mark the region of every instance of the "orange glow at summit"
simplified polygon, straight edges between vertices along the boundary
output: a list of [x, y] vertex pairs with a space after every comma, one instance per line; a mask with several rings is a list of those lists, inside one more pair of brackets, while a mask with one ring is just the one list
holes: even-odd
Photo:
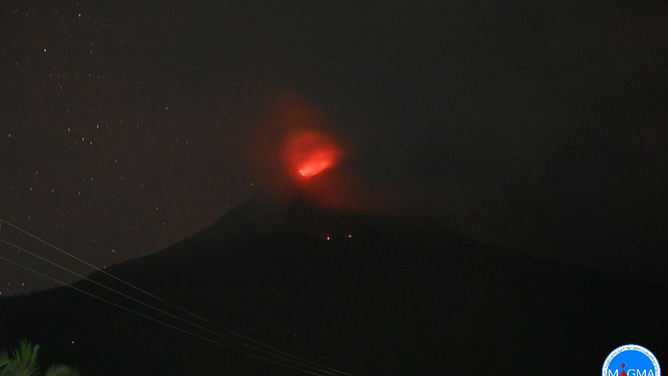
[[297, 178], [306, 179], [310, 178], [320, 173], [329, 168], [335, 167], [338, 163], [342, 153], [340, 148], [329, 134], [323, 132], [310, 131], [302, 131], [289, 135], [285, 144], [285, 153], [289, 171]]

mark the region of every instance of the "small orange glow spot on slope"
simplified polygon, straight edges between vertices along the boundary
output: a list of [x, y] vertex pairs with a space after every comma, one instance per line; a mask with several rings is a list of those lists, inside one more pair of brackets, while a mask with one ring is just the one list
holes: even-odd
[[329, 135], [313, 131], [303, 131], [290, 136], [285, 144], [287, 161], [290, 170], [295, 171], [300, 177], [309, 178], [314, 176], [329, 168], [333, 167], [338, 163], [341, 153], [340, 149], [334, 142]]
[[71, 342], [71, 345], [75, 345], [75, 341], [73, 339]]
[[348, 236], [348, 238], [352, 238], [352, 234], [348, 234], [347, 238]]
[[331, 240], [331, 237], [330, 236], [326, 236], [326, 240], [329, 241]]

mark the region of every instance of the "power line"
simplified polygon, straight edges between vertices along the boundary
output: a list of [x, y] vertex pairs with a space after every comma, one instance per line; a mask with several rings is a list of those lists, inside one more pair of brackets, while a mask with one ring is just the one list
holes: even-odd
[[[285, 352], [263, 343], [243, 335], [233, 330], [224, 327], [179, 306], [169, 302], [114, 275], [64, 250], [41, 238], [1, 218], [0, 219], [0, 229], [3, 222], [21, 232], [82, 263], [130, 287], [163, 303], [211, 325], [228, 333], [232, 334], [263, 347], [297, 360], [292, 360], [293, 363], [297, 363], [309, 368], [316, 368], [320, 372], [326, 372], [324, 373], [352, 376], [351, 374], [318, 364], [292, 354]], [[244, 345], [266, 353], [268, 352], [244, 344]], [[165, 312], [149, 305], [152, 308], [164, 313]], [[191, 323], [190, 324], [200, 328], [202, 327]], [[223, 338], [227, 338], [217, 333], [215, 333]], [[189, 322], [187, 321], [179, 318], [180, 321]], [[277, 354], [272, 356], [280, 358]], [[81, 277], [88, 279], [87, 277]], [[173, 317], [175, 316], [168, 314]], [[209, 331], [208, 329], [203, 329]]]
[[274, 360], [265, 358], [261, 356], [243, 351], [239, 349], [199, 335], [167, 323], [136, 311], [95, 295], [39, 272], [25, 266], [19, 263], [0, 256], [0, 260], [7, 262], [20, 267], [32, 273], [48, 279], [61, 285], [69, 288], [124, 310], [167, 327], [210, 343], [232, 350], [243, 353], [249, 356], [288, 368], [296, 370], [309, 374], [319, 376], [323, 376], [323, 374], [314, 372], [293, 366], [278, 362]]
[[233, 342], [268, 355], [290, 363], [294, 363], [309, 369], [314, 369], [320, 372], [324, 372], [333, 375], [337, 374], [313, 366], [281, 356], [245, 343], [239, 341], [204, 327], [160, 309], [142, 301], [89, 278], [63, 266], [55, 262], [49, 260], [7, 241], [2, 238], [2, 242], [13, 247], [18, 250], [67, 272], [90, 282], [105, 289], [113, 292], [135, 302], [159, 312], [170, 317], [215, 335], [219, 337]]

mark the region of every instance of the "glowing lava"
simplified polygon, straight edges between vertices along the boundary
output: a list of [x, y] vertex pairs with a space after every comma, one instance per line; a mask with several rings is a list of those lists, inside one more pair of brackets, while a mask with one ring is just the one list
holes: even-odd
[[315, 153], [304, 162], [302, 164], [301, 168], [298, 168], [298, 172], [301, 176], [306, 177], [311, 177], [316, 175], [332, 165], [332, 159], [329, 153], [323, 152]]
[[303, 178], [309, 178], [314, 176], [329, 168], [333, 167], [338, 163], [341, 153], [340, 149], [335, 143], [329, 135], [313, 131], [301, 131], [290, 136], [287, 141], [285, 147], [288, 166], [289, 170]]

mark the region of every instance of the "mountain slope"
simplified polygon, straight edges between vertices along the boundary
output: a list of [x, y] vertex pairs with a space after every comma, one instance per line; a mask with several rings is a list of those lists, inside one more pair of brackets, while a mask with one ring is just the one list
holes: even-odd
[[[517, 373], [526, 375], [597, 374], [607, 353], [621, 344], [636, 343], [651, 349], [660, 361], [668, 356], [666, 341], [668, 331], [664, 321], [668, 296], [662, 287], [553, 262], [533, 259], [509, 250], [486, 246], [454, 233], [412, 221], [327, 211], [313, 207], [303, 200], [281, 203], [255, 199], [228, 213], [210, 228], [157, 254], [119, 264], [108, 271], [155, 294], [236, 331], [302, 357], [357, 375], [401, 375]], [[22, 335], [43, 344], [44, 353], [63, 363], [78, 364], [86, 375], [176, 375], [188, 373], [238, 375], [291, 375], [298, 374], [179, 333], [68, 289], [61, 288], [26, 296], [0, 300], [1, 346], [9, 346]], [[121, 299], [85, 281], [74, 285], [117, 302]], [[146, 298], [99, 273], [91, 277], [139, 298]], [[153, 313], [141, 306], [124, 300], [122, 304], [147, 314]], [[170, 308], [159, 301], [150, 301], [164, 310]], [[169, 323], [179, 324], [169, 317], [160, 317]]]

